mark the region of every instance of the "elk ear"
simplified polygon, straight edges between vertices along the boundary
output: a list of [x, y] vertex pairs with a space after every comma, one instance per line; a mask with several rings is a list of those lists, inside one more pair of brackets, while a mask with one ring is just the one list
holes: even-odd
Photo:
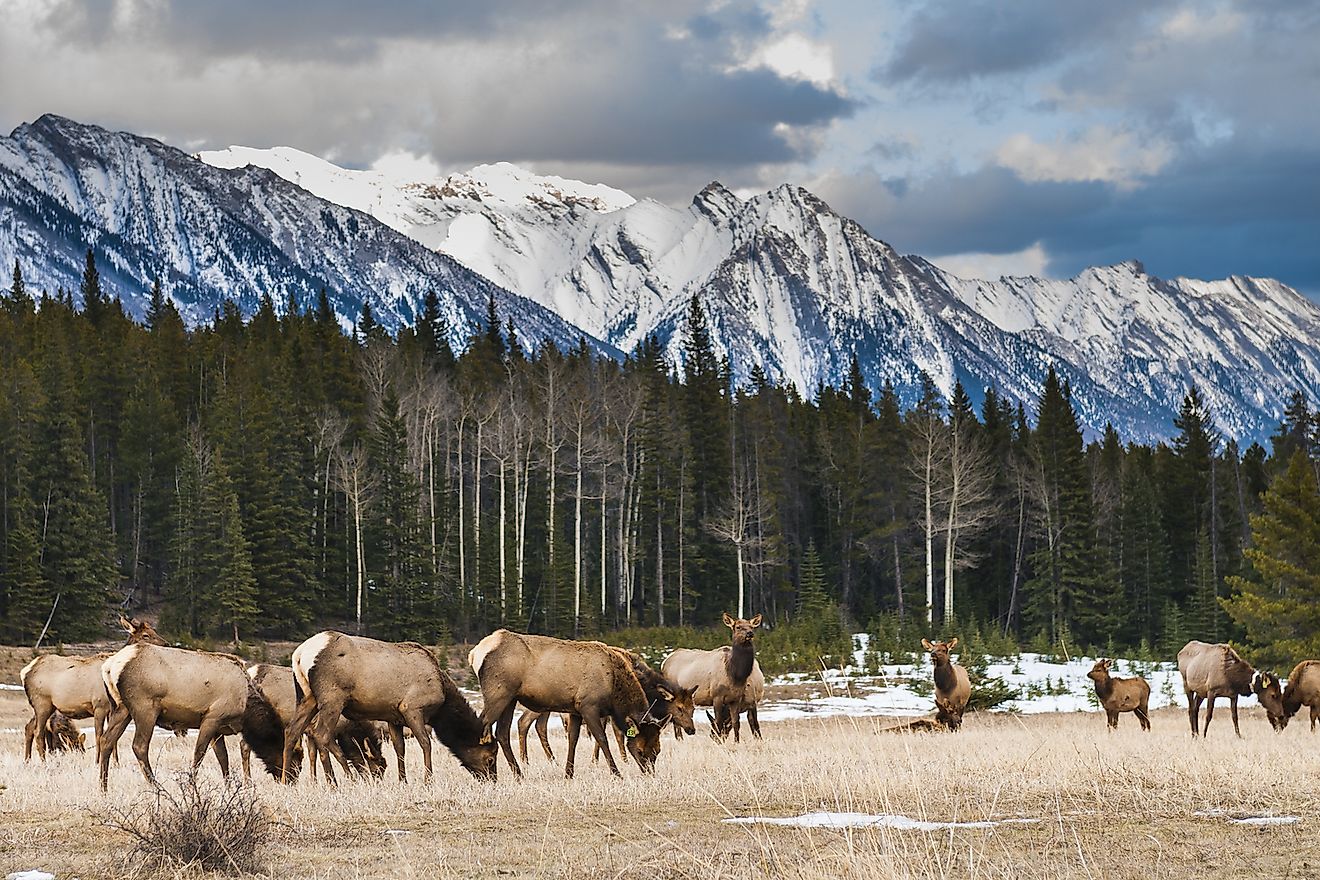
[[926, 638], [922, 638], [922, 646], [928, 651], [932, 651], [934, 648], [933, 644]]
[[950, 650], [954, 649], [957, 645], [959, 640], [956, 637], [948, 641], [947, 648]]
[[760, 626], [762, 622], [762, 614], [759, 613], [750, 619], [749, 623], [751, 627], [755, 628]]
[[665, 687], [661, 686], [656, 689], [662, 699], [668, 702], [672, 702], [675, 701], [675, 696]]
[[125, 631], [131, 633], [134, 629], [132, 622], [129, 620], [121, 613], [118, 618], [118, 622], [121, 628]]
[[727, 627], [734, 628], [736, 621], [725, 611], [722, 616], [723, 622]]
[[488, 732], [483, 735], [479, 741], [479, 745], [489, 745], [494, 741], [492, 735]]

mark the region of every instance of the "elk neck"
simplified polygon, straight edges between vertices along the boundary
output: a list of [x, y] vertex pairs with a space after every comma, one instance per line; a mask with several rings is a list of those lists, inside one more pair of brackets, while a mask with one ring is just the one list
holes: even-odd
[[957, 680], [953, 670], [953, 663], [949, 660], [944, 658], [943, 663], [936, 659], [934, 669], [934, 679], [937, 690], [948, 693], [956, 687]]
[[726, 669], [731, 679], [736, 682], [744, 682], [751, 673], [755, 657], [755, 649], [752, 640], [732, 643], [730, 652], [726, 660]]

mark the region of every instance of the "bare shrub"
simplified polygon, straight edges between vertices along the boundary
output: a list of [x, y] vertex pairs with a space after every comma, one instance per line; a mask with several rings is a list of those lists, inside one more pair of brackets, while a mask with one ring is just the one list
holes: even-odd
[[261, 852], [271, 838], [273, 822], [269, 812], [257, 796], [255, 788], [236, 782], [215, 783], [199, 779], [196, 772], [176, 773], [174, 786], [156, 788], [154, 793], [126, 808], [112, 811], [103, 821], [106, 825], [129, 834], [136, 841], [130, 856], [148, 867], [186, 866], [238, 873], [256, 872], [261, 866]]

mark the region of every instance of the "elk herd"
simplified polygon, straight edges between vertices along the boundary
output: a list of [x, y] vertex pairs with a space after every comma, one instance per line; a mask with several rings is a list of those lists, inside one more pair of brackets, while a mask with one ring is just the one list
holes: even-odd
[[[43, 761], [50, 750], [86, 750], [86, 738], [71, 721], [92, 717], [101, 790], [106, 790], [110, 761], [118, 761], [118, 741], [133, 724], [132, 750], [148, 783], [156, 785], [149, 749], [155, 731], [197, 732], [191, 758], [195, 768], [210, 750], [226, 776], [230, 769], [225, 737], [238, 734], [244, 778], [250, 778], [251, 754], [281, 783], [295, 782], [305, 757], [315, 779], [318, 761], [326, 781], [336, 782], [335, 762], [345, 774], [380, 778], [386, 772], [385, 739], [393, 746], [399, 780], [405, 781], [405, 734], [420, 747], [427, 780], [433, 772], [431, 735], [476, 779], [495, 780], [500, 751], [515, 776], [521, 776], [530, 732], [535, 729], [547, 759], [555, 760], [546, 730], [552, 716], [559, 716], [568, 736], [565, 776], [573, 777], [576, 745], [584, 727], [613, 774], [620, 775], [607, 732], [612, 730], [622, 760], [632, 760], [644, 774], [654, 772], [664, 729], [671, 726], [675, 739], [695, 734], [694, 709], [704, 706], [714, 739], [740, 738], [743, 716], [754, 738], [762, 736], [756, 708], [764, 696], [765, 679], [755, 655], [755, 633], [763, 618], [740, 619], [725, 614], [731, 642], [715, 650], [675, 649], [656, 671], [637, 653], [597, 641], [577, 641], [498, 629], [473, 647], [466, 658], [482, 694], [482, 710], [476, 712], [434, 654], [416, 642], [391, 643], [329, 630], [316, 634], [294, 649], [289, 667], [246, 663], [234, 655], [171, 647], [144, 621], [119, 618], [128, 640], [120, 651], [85, 657], [42, 655], [23, 667], [20, 678], [33, 713], [25, 728], [24, 758], [29, 761], [34, 746]], [[1276, 731], [1304, 706], [1309, 707], [1312, 731], [1320, 717], [1320, 661], [1302, 661], [1289, 674], [1286, 688], [1274, 674], [1253, 669], [1231, 646], [1191, 641], [1177, 654], [1194, 738], [1208, 731], [1216, 698], [1228, 697], [1234, 728], [1238, 732], [1238, 697], [1255, 694]], [[959, 730], [973, 692], [967, 670], [952, 660], [959, 639], [921, 642], [932, 661], [936, 715], [894, 730]], [[1114, 678], [1110, 661], [1101, 659], [1088, 674], [1112, 730], [1123, 712], [1132, 712], [1148, 731], [1150, 686], [1143, 678]], [[518, 705], [519, 756], [510, 740]], [[1207, 700], [1204, 727], [1199, 724], [1199, 709]]]

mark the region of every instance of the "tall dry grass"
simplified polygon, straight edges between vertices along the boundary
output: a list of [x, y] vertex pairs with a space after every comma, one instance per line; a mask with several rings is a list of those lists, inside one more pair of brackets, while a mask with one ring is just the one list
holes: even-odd
[[[304, 781], [289, 789], [257, 778], [258, 794], [281, 825], [264, 872], [287, 877], [479, 876], [892, 878], [1103, 877], [1184, 877], [1190, 871], [1250, 876], [1301, 860], [1320, 865], [1320, 843], [1313, 842], [1320, 813], [1320, 740], [1299, 724], [1276, 736], [1259, 713], [1243, 714], [1244, 739], [1235, 739], [1227, 716], [1217, 720], [1208, 740], [1191, 741], [1182, 711], [1156, 712], [1153, 733], [1144, 735], [1127, 716], [1117, 734], [1106, 734], [1103, 715], [972, 716], [959, 734], [884, 734], [884, 720], [838, 718], [765, 725], [766, 740], [718, 746], [703, 735], [676, 743], [667, 737], [655, 777], [643, 779], [630, 764], [616, 781], [581, 748], [578, 778], [569, 782], [534, 749], [525, 780], [516, 783], [502, 761], [497, 785], [474, 782], [437, 744], [437, 779], [424, 786], [416, 745], [409, 740], [409, 783], [354, 781], [334, 789]], [[0, 867], [62, 869], [100, 877], [128, 869], [119, 855], [129, 842], [95, 820], [109, 807], [124, 807], [146, 790], [130, 751], [111, 775], [109, 796], [99, 796], [92, 762], [80, 756], [59, 757], [46, 766], [23, 764], [15, 737], [0, 737], [0, 846]], [[724, 824], [721, 818], [754, 815], [786, 816], [817, 810], [899, 814], [929, 821], [1036, 818], [1040, 823], [935, 832], [876, 829], [833, 831]], [[1250, 828], [1195, 814], [1208, 810], [1231, 815], [1297, 815], [1304, 821], [1288, 827]], [[187, 763], [190, 744], [157, 736], [158, 774]], [[218, 773], [209, 756], [203, 772]], [[553, 740], [562, 761], [563, 737]]]

